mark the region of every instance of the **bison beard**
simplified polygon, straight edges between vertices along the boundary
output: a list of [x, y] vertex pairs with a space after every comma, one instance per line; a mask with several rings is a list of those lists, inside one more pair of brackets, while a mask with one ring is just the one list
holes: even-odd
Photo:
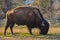
[[41, 32], [39, 33], [44, 35], [48, 33], [49, 25], [49, 24], [43, 17], [39, 9], [38, 8], [30, 7], [18, 7], [20, 8], [16, 8], [12, 10], [10, 10], [6, 13], [7, 23], [5, 28], [4, 35], [6, 35], [6, 31], [9, 26], [12, 33], [13, 35], [13, 29], [12, 31], [14, 24], [23, 25], [27, 25], [28, 31], [29, 29], [30, 34], [32, 34], [31, 29], [34, 28], [39, 28]]

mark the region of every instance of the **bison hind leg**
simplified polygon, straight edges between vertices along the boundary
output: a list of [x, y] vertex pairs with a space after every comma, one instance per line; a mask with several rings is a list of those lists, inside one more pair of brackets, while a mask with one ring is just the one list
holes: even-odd
[[13, 32], [13, 28], [14, 24], [13, 22], [10, 26], [10, 28], [12, 35], [14, 35]]
[[10, 24], [11, 23], [7, 22], [4, 32], [4, 35], [6, 35], [6, 31], [10, 25]]

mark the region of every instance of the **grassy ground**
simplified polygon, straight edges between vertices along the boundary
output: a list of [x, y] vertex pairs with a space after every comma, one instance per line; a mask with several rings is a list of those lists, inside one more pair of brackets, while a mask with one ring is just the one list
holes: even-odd
[[6, 36], [3, 35], [4, 29], [6, 27], [0, 27], [0, 39], [3, 40], [18, 40], [16, 39], [20, 40], [18, 39], [23, 40], [33, 40], [33, 39], [35, 40], [44, 39], [42, 40], [46, 39], [46, 40], [50, 39], [54, 40], [54, 39], [58, 40], [57, 39], [59, 40], [60, 36], [60, 27], [50, 27], [47, 35], [39, 35], [39, 30], [35, 28], [32, 30], [33, 34], [34, 35], [30, 35], [28, 30], [26, 26], [25, 25], [23, 26], [19, 26], [15, 25], [13, 29], [15, 35], [12, 35], [9, 28], [8, 27], [7, 34]]

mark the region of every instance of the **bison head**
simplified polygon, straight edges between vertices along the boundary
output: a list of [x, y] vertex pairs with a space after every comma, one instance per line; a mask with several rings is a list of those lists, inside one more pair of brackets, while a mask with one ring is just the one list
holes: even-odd
[[49, 23], [45, 20], [43, 20], [41, 25], [42, 25], [40, 29], [41, 30], [40, 34], [46, 35], [48, 33], [49, 27]]

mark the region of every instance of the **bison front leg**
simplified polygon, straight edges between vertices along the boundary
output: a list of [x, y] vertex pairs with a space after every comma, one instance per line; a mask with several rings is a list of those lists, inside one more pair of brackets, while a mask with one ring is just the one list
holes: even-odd
[[28, 29], [30, 34], [32, 35], [32, 26], [31, 25], [27, 25]]
[[27, 28], [29, 29], [29, 32], [32, 36], [31, 28]]
[[13, 36], [14, 34], [13, 33], [13, 29], [14, 23], [10, 25], [10, 29]]

